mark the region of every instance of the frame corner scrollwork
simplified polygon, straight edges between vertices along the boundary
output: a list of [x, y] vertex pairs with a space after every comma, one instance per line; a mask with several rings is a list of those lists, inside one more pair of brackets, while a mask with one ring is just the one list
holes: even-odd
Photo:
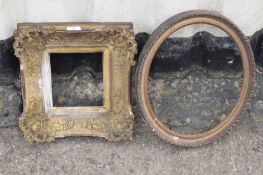
[[[23, 112], [19, 120], [19, 125], [25, 137], [31, 141], [42, 142], [47, 142], [52, 141], [57, 138], [76, 135], [81, 136], [94, 136], [103, 137], [111, 141], [115, 141], [131, 139], [133, 127], [133, 115], [131, 109], [129, 98], [129, 80], [130, 68], [135, 63], [133, 58], [137, 51], [137, 47], [131, 23], [21, 23], [18, 27], [14, 34], [15, 38], [14, 46], [15, 54], [20, 59], [21, 76], [23, 88], [22, 92], [24, 108]], [[48, 103], [47, 95], [53, 89], [49, 89], [51, 82], [46, 82], [46, 80], [52, 81], [43, 71], [50, 71], [48, 66], [44, 66], [46, 60], [50, 59], [49, 54], [58, 52], [63, 53], [82, 52], [94, 52], [101, 51], [104, 53], [103, 59], [106, 66], [106, 72], [103, 76], [103, 83], [105, 83], [104, 102], [104, 106], [95, 108], [89, 107], [64, 107], [62, 108], [54, 107]], [[77, 32], [68, 31], [67, 27], [73, 25], [80, 26], [81, 31]], [[78, 116], [78, 112], [82, 112], [82, 117]], [[74, 113], [69, 112], [73, 109]], [[59, 114], [62, 110], [63, 115]]]

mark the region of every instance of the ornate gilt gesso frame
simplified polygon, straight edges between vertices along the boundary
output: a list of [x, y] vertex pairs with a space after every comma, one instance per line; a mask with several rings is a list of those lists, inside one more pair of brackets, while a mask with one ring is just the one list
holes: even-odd
[[[22, 92], [24, 109], [19, 121], [19, 125], [25, 137], [31, 141], [42, 142], [51, 141], [56, 138], [70, 136], [96, 136], [103, 137], [111, 141], [115, 141], [131, 139], [133, 128], [133, 116], [130, 103], [129, 83], [130, 71], [131, 67], [134, 63], [133, 57], [136, 52], [137, 45], [135, 39], [131, 23], [20, 23], [15, 33], [15, 44], [14, 42], [15, 55], [19, 58], [20, 62], [22, 86]], [[50, 63], [50, 53], [92, 53], [95, 52], [103, 52], [103, 106], [83, 107], [53, 107], [52, 100], [52, 93]]]

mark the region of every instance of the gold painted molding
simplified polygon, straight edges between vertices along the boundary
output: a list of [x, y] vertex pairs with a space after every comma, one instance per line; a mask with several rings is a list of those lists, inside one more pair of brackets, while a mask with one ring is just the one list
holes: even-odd
[[[137, 47], [131, 23], [20, 23], [15, 33], [15, 44], [14, 42], [15, 55], [20, 59], [21, 76], [23, 91], [22, 89], [23, 102], [24, 106], [22, 115], [19, 119], [19, 125], [25, 137], [31, 141], [42, 142], [47, 142], [59, 137], [74, 136], [96, 136], [103, 137], [110, 141], [115, 141], [131, 139], [133, 130], [133, 114], [131, 110], [129, 86], [131, 66], [135, 63], [133, 59], [134, 55], [137, 51]], [[103, 106], [87, 107], [53, 107], [52, 96], [50, 59], [50, 53], [93, 53], [96, 52], [103, 52]]]

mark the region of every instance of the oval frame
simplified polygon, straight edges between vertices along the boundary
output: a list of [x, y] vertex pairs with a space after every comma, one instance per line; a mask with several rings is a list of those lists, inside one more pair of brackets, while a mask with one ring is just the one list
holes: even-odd
[[[251, 47], [245, 36], [230, 20], [215, 12], [200, 10], [194, 10], [181, 13], [174, 16], [167, 20], [158, 27], [149, 38], [142, 51], [139, 60], [139, 64], [137, 68], [137, 72], [136, 91], [137, 101], [139, 104], [141, 112], [153, 129], [162, 138], [170, 143], [182, 146], [196, 146], [208, 143], [222, 134], [239, 118], [242, 111], [244, 110], [249, 99], [251, 90], [254, 83], [255, 71], [255, 65]], [[171, 34], [180, 29], [191, 24], [208, 24], [219, 28], [228, 34], [239, 48], [242, 62], [243, 72], [243, 78], [242, 89], [239, 97], [231, 111], [224, 121], [212, 129], [205, 132], [192, 135], [178, 134], [166, 127], [162, 123], [154, 112], [151, 106], [148, 94], [148, 80], [150, 68], [155, 55], [161, 45]]]

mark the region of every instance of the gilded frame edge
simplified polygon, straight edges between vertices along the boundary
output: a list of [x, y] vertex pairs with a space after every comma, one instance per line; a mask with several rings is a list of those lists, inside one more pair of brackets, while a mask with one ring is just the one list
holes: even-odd
[[[103, 86], [104, 84], [103, 93], [103, 105], [101, 106], [73, 107], [54, 107], [53, 105], [52, 98], [52, 94], [45, 91], [46, 89], [42, 89], [43, 96], [44, 100], [44, 105], [45, 111], [51, 115], [59, 115], [59, 113], [67, 113], [72, 116], [75, 112], [82, 113], [84, 114], [88, 112], [99, 113], [104, 113], [110, 111], [111, 107], [110, 86], [112, 77], [111, 76], [111, 72], [110, 59], [109, 52], [110, 52], [108, 47], [102, 47], [98, 46], [94, 47], [84, 47], [86, 46], [75, 47], [69, 46], [71, 47], [65, 46], [47, 46], [46, 50], [45, 50], [43, 59], [45, 67], [49, 67], [50, 68], [50, 57], [49, 55], [53, 53], [94, 53], [99, 52], [103, 53]], [[50, 75], [50, 70], [51, 69], [46, 70], [42, 68], [45, 71], [41, 73], [43, 81], [47, 78], [43, 78], [47, 75]], [[51, 90], [51, 84], [47, 84], [47, 88]], [[42, 84], [46, 84], [46, 80], [44, 83]], [[52, 81], [47, 81], [49, 83]]]
[[[14, 42], [15, 55], [19, 58], [21, 69], [22, 91], [24, 110], [19, 120], [19, 126], [23, 133], [24, 137], [31, 141], [40, 142], [48, 142], [60, 137], [75, 136], [94, 136], [103, 137], [110, 141], [115, 141], [131, 139], [133, 131], [133, 114], [131, 110], [129, 85], [130, 85], [129, 79], [131, 66], [135, 63], [133, 59], [134, 55], [137, 51], [137, 46], [132, 28], [132, 24], [128, 23], [27, 23], [23, 24], [19, 24], [18, 28], [15, 32], [15, 44]], [[77, 43], [71, 33], [65, 30], [66, 26], [78, 25], [84, 28], [82, 32], [86, 33], [85, 40], [78, 40], [81, 44], [89, 47], [106, 45], [110, 48], [111, 66], [114, 76], [120, 76], [117, 84], [121, 84], [121, 87], [111, 87], [112, 107], [111, 111], [94, 118], [77, 118], [77, 119], [61, 117], [54, 117], [50, 118], [44, 109], [43, 104], [43, 97], [41, 93], [38, 80], [41, 79], [41, 75], [43, 55], [47, 46], [54, 45], [60, 45], [62, 33], [67, 33], [67, 40]], [[124, 91], [118, 92], [122, 89]]]

